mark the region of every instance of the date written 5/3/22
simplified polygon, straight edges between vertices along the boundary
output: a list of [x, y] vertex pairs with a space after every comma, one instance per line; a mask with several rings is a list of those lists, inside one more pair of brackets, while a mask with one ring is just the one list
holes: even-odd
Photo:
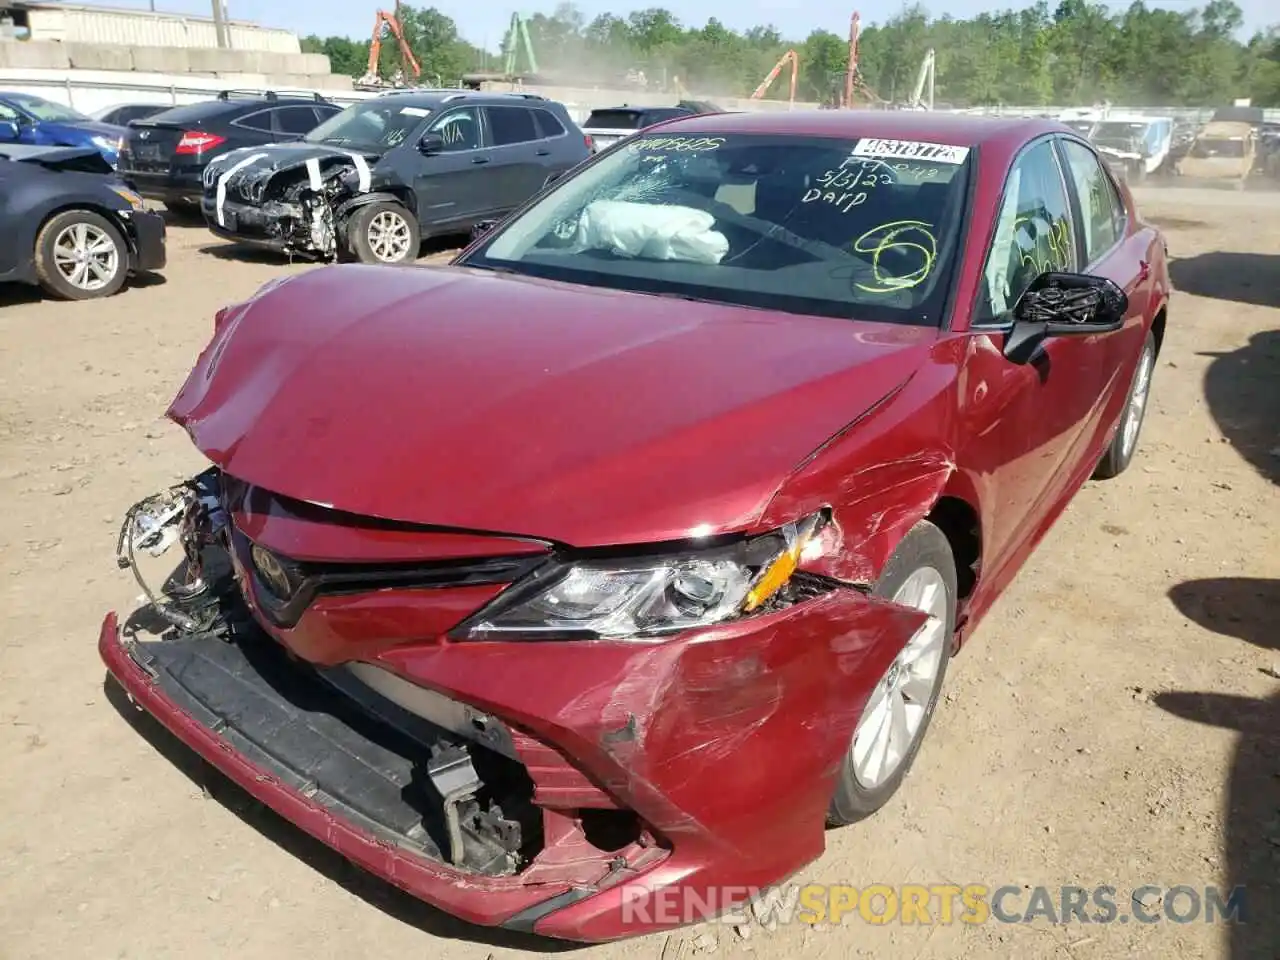
[[891, 185], [903, 178], [918, 180], [936, 180], [939, 175], [938, 167], [905, 161], [894, 162], [851, 158], [845, 159], [838, 168], [828, 170], [818, 177], [815, 185], [806, 190], [802, 198], [803, 203], [824, 202], [846, 212], [866, 201], [869, 191], [883, 185]]

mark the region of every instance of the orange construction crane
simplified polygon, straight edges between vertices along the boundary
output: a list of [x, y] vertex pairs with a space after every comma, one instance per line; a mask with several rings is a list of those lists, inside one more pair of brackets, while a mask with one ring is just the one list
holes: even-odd
[[789, 89], [789, 103], [794, 104], [796, 98], [799, 68], [798, 56], [794, 50], [788, 50], [780, 59], [758, 87], [750, 94], [750, 99], [762, 99], [781, 72], [784, 66], [789, 64], [791, 68], [791, 73]]
[[412, 73], [415, 79], [421, 76], [421, 68], [406, 41], [400, 22], [396, 16], [383, 10], [377, 10], [375, 18], [375, 25], [373, 30], [366, 76], [375, 79], [378, 74], [378, 65], [384, 28], [388, 29], [396, 38], [405, 63]]

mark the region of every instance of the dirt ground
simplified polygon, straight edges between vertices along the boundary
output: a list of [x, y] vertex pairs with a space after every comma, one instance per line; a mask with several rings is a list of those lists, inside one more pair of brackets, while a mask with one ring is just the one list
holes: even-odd
[[[1177, 288], [1139, 457], [1122, 479], [1088, 484], [954, 666], [931, 735], [902, 794], [872, 821], [828, 834], [828, 852], [797, 879], [847, 884], [1111, 885], [1126, 916], [1128, 891], [1139, 885], [1248, 886], [1244, 925], [1192, 923], [869, 925], [855, 918], [839, 925], [696, 929], [577, 951], [590, 960], [720, 957], [1063, 958], [1266, 958], [1280, 956], [1280, 403], [1280, 195], [1165, 189], [1141, 193], [1144, 210], [1167, 228]], [[96, 304], [57, 304], [20, 288], [0, 291], [0, 957], [445, 957], [451, 960], [507, 960], [561, 948], [459, 924], [364, 874], [256, 804], [206, 767], [108, 687], [94, 645], [106, 609], [131, 606], [136, 591], [112, 561], [117, 525], [127, 504], [201, 465], [180, 431], [158, 418], [210, 333], [213, 310], [290, 267], [273, 258], [243, 256], [192, 227], [173, 229], [165, 278]]]

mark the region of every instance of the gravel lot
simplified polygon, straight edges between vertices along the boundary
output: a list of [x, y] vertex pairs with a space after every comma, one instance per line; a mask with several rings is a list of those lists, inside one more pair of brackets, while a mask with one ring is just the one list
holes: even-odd
[[[828, 853], [799, 878], [838, 884], [1113, 885], [1126, 920], [1129, 890], [1140, 884], [1249, 886], [1245, 925], [1192, 923], [869, 925], [855, 918], [831, 927], [703, 928], [578, 951], [587, 958], [793, 957], [1206, 958], [1280, 956], [1280, 458], [1280, 195], [1167, 189], [1143, 192], [1144, 211], [1167, 227], [1177, 288], [1141, 452], [1123, 479], [1086, 487], [952, 669], [941, 709], [906, 790], [872, 822], [828, 834]], [[118, 521], [129, 503], [201, 465], [180, 431], [158, 418], [209, 335], [214, 309], [285, 270], [309, 269], [220, 244], [201, 228], [175, 227], [164, 277], [102, 303], [60, 304], [21, 288], [0, 288], [0, 899], [0, 957], [344, 957], [373, 952], [387, 957], [499, 960], [560, 948], [456, 923], [351, 867], [208, 770], [105, 683], [94, 645], [104, 611], [133, 604], [134, 590], [111, 558]]]

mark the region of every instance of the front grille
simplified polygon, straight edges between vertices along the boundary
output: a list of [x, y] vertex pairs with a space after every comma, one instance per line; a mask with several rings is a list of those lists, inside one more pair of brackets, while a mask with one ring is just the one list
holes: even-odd
[[237, 530], [232, 535], [238, 559], [245, 570], [253, 572], [258, 591], [259, 606], [277, 626], [292, 626], [314, 600], [322, 596], [342, 596], [392, 589], [436, 589], [510, 584], [527, 575], [547, 560], [546, 556], [497, 557], [387, 563], [326, 563], [297, 561], [276, 553], [271, 554], [284, 570], [290, 586], [287, 593], [273, 585], [279, 578], [262, 576], [253, 557], [253, 542]]

